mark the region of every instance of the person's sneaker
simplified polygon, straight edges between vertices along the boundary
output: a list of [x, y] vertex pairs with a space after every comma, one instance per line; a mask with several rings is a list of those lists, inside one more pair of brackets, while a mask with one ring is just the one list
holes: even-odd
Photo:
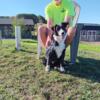
[[75, 65], [75, 63], [70, 62], [69, 64], [70, 66]]
[[71, 62], [65, 61], [64, 62], [63, 66], [69, 66], [69, 63]]

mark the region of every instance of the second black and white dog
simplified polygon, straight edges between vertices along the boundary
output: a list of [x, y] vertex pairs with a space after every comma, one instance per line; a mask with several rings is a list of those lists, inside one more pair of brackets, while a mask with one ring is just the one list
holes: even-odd
[[55, 67], [61, 71], [59, 72], [65, 72], [65, 70], [63, 66], [65, 54], [66, 47], [65, 42], [67, 35], [66, 26], [67, 28], [68, 23], [63, 23], [60, 25], [56, 25], [53, 27], [52, 28], [53, 32], [52, 36], [52, 40], [51, 45], [47, 48], [46, 53], [45, 63], [46, 65], [45, 69], [47, 72], [50, 71], [50, 68], [54, 68]]

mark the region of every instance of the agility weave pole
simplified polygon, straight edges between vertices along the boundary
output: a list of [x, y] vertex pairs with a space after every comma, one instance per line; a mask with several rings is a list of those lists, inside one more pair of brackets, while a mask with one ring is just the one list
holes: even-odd
[[0, 29], [0, 45], [2, 45], [2, 34]]
[[21, 48], [21, 30], [20, 26], [15, 26], [15, 46], [16, 50], [20, 50]]

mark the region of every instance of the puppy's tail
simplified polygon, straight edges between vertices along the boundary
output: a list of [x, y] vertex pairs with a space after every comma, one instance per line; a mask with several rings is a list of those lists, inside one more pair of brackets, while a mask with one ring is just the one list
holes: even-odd
[[46, 66], [47, 60], [48, 59], [44, 58], [42, 60], [43, 65]]

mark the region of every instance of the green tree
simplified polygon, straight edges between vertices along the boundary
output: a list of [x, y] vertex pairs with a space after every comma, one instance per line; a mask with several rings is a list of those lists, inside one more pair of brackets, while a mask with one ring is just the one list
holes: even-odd
[[25, 19], [21, 18], [14, 17], [12, 22], [13, 28], [13, 33], [15, 36], [15, 26], [20, 26], [21, 28], [21, 35], [23, 38], [24, 32], [23, 31], [25, 27], [24, 24], [24, 20]]
[[45, 18], [39, 15], [38, 18], [38, 23], [46, 23], [46, 22]]
[[38, 19], [36, 15], [34, 14], [18, 14], [17, 17], [20, 18], [28, 19], [32, 19], [34, 24], [38, 23]]

